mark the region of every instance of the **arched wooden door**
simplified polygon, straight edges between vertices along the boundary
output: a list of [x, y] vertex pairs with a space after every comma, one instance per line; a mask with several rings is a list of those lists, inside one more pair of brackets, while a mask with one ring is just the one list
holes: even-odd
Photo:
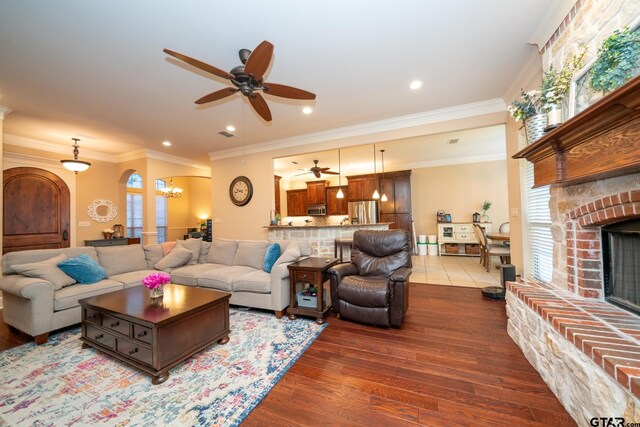
[[21, 167], [5, 170], [3, 174], [3, 253], [31, 249], [61, 248], [70, 246], [69, 226], [70, 222], [70, 195], [68, 187], [62, 179], [56, 175], [43, 169], [27, 167]]

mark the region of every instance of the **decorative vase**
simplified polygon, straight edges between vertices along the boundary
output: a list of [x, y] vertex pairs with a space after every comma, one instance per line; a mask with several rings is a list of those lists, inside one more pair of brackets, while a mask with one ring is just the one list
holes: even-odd
[[161, 286], [154, 288], [150, 289], [150, 294], [151, 298], [158, 298], [163, 297], [164, 293], [163, 290], [163, 286]]
[[553, 104], [555, 105], [551, 105], [549, 110], [547, 113], [547, 125], [546, 130], [550, 130], [553, 129], [562, 123], [563, 117], [563, 111], [561, 105], [557, 105]]
[[113, 237], [113, 233], [109, 233], [103, 232], [103, 235], [104, 239], [112, 239]]
[[483, 212], [482, 218], [482, 222], [484, 223], [488, 223], [489, 221], [489, 216], [485, 213], [487, 212]]
[[545, 132], [544, 130], [547, 125], [547, 113], [542, 113], [529, 117], [524, 120], [524, 124], [526, 133], [527, 143], [531, 144], [543, 136]]

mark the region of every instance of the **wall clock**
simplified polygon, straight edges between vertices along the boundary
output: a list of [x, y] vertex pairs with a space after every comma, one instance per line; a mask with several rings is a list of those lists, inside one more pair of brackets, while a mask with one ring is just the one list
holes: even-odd
[[253, 193], [253, 189], [251, 181], [247, 177], [243, 176], [237, 176], [231, 183], [229, 189], [229, 195], [231, 200], [235, 205], [239, 206], [243, 206], [249, 203], [252, 197]]

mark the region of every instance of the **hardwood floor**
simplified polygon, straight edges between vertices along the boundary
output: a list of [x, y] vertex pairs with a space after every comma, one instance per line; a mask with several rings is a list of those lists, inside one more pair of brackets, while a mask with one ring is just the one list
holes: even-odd
[[[412, 284], [409, 311], [402, 329], [389, 329], [366, 326], [330, 317], [328, 326], [246, 419], [242, 426], [287, 425], [388, 426], [392, 425], [467, 426], [491, 425], [496, 426], [575, 426], [574, 422], [507, 334], [504, 302], [483, 300], [479, 289]], [[9, 332], [7, 325], [0, 321], [0, 351], [29, 341], [30, 337]]]
[[332, 317], [328, 319], [329, 326], [298, 360], [244, 422], [243, 426], [274, 425], [414, 425], [445, 426], [462, 425], [575, 426], [574, 422], [506, 332], [505, 302], [483, 300], [479, 289], [411, 284], [410, 308], [402, 329], [386, 329], [361, 325]]

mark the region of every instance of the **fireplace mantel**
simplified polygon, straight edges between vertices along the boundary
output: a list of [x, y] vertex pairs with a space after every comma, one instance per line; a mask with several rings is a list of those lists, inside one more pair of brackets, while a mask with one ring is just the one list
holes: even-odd
[[640, 172], [640, 77], [639, 75], [615, 91], [611, 93], [513, 156], [516, 159], [525, 158], [534, 164], [534, 187], [552, 184], [564, 186], [622, 175]]

